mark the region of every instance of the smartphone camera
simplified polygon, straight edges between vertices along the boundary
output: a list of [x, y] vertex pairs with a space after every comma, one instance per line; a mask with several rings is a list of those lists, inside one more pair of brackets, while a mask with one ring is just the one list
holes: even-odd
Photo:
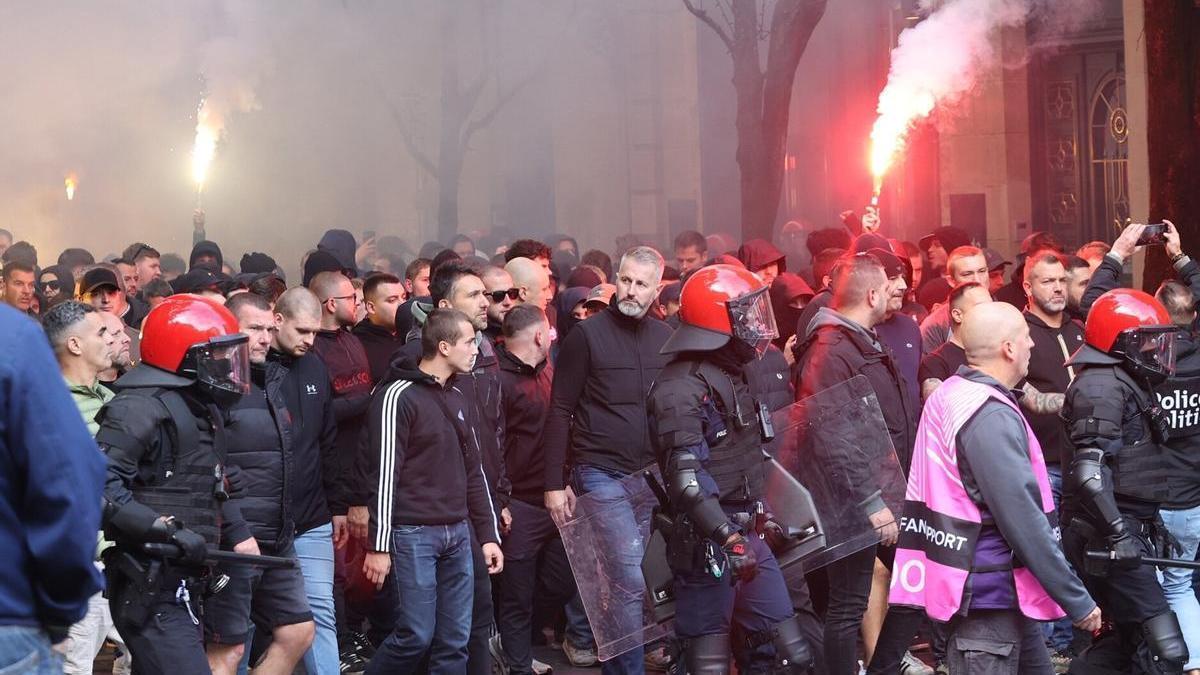
[[1164, 245], [1166, 242], [1167, 224], [1163, 223], [1153, 223], [1146, 226], [1136, 243], [1137, 246], [1156, 245]]

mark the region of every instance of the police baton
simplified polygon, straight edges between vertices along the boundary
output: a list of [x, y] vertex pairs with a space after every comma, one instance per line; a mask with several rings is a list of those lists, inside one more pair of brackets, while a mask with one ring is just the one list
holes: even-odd
[[[1138, 559], [1140, 564], [1145, 565], [1151, 565], [1159, 567], [1172, 567], [1196, 570], [1200, 570], [1200, 561], [1191, 561], [1175, 559], [1142, 556]], [[1112, 557], [1111, 552], [1097, 551], [1087, 551], [1086, 555], [1088, 559], [1100, 562], [1118, 562]]]
[[[209, 549], [206, 554], [204, 564], [223, 564], [270, 568], [294, 568], [298, 564], [296, 559], [271, 556], [243, 554], [221, 550]], [[142, 548], [146, 553], [156, 556], [171, 559], [183, 558], [183, 552], [177, 545], [162, 543], [145, 543]]]

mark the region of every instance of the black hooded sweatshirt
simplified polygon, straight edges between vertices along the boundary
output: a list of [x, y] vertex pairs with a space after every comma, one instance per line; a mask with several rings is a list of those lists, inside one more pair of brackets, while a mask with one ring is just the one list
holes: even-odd
[[223, 266], [223, 256], [221, 250], [215, 242], [204, 240], [196, 243], [193, 248], [189, 257], [189, 270], [195, 268], [197, 259], [204, 255], [213, 255], [216, 259], [216, 267], [210, 271], [216, 272], [220, 272]]
[[347, 330], [319, 330], [312, 349], [326, 365], [333, 394], [332, 410], [337, 423], [336, 451], [324, 459], [324, 469], [329, 477], [327, 495], [330, 509], [334, 515], [344, 515], [350, 506], [364, 505], [365, 486], [355, 484], [353, 469], [363, 426], [363, 416], [370, 404], [372, 389], [369, 364], [361, 342]]
[[368, 319], [364, 319], [353, 328], [353, 335], [359, 339], [366, 353], [372, 385], [380, 382], [387, 374], [391, 366], [391, 362], [395, 354], [404, 344], [403, 335], [399, 335], [393, 330], [373, 324]]

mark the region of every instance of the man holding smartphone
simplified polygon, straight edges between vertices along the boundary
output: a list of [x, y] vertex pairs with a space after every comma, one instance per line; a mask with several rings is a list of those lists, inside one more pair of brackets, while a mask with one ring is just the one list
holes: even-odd
[[[1081, 300], [1081, 310], [1085, 317], [1091, 306], [1103, 293], [1122, 286], [1121, 279], [1125, 262], [1144, 245], [1162, 245], [1179, 279], [1192, 290], [1196, 297], [1200, 297], [1200, 265], [1183, 252], [1179, 232], [1172, 222], [1164, 219], [1162, 223], [1149, 225], [1136, 223], [1129, 224], [1114, 242], [1112, 248], [1097, 267]], [[1160, 237], [1154, 230], [1159, 225], [1164, 226]], [[1151, 237], [1145, 233], [1151, 228]]]

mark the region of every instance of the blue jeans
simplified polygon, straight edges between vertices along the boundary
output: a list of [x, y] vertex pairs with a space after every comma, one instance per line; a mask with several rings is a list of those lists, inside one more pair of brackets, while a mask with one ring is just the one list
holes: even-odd
[[314, 618], [316, 631], [313, 642], [303, 659], [303, 664], [309, 675], [322, 675], [339, 672], [340, 664], [336, 634], [336, 626], [333, 597], [334, 553], [332, 538], [332, 524], [327, 524], [298, 535], [293, 543], [304, 576], [307, 599]]
[[392, 577], [399, 599], [396, 626], [379, 647], [368, 668], [368, 675], [416, 672], [423, 657], [428, 653], [427, 673], [466, 673], [469, 641], [471, 631], [474, 588], [473, 557], [468, 523], [464, 520], [450, 525], [396, 525], [392, 533]]
[[[1159, 578], [1168, 602], [1178, 619], [1190, 656], [1184, 671], [1200, 668], [1200, 604], [1193, 588], [1191, 570], [1176, 568], [1166, 568], [1159, 573]], [[1160, 515], [1168, 531], [1176, 538], [1183, 549], [1179, 559], [1191, 561], [1195, 559], [1200, 541], [1200, 506], [1182, 510], [1161, 510]]]
[[62, 673], [63, 663], [62, 657], [52, 650], [49, 639], [44, 631], [35, 627], [15, 625], [0, 626], [0, 675], [56, 675]]
[[[1049, 647], [1057, 652], [1065, 652], [1070, 649], [1073, 639], [1073, 629], [1070, 619], [1065, 618], [1055, 621], [1041, 623], [1043, 635]], [[1061, 507], [1063, 480], [1061, 466], [1054, 464], [1046, 467], [1056, 513]]]
[[[573, 471], [574, 489], [577, 495], [588, 494], [600, 503], [628, 501], [630, 496], [620, 482], [626, 476], [619, 472], [588, 465], [579, 465]], [[622, 551], [620, 577], [612, 582], [622, 588], [645, 588], [641, 572], [642, 546], [638, 545]], [[633, 649], [601, 663], [602, 675], [642, 675], [645, 671], [643, 649]], [[621, 537], [616, 536], [606, 537], [599, 530], [605, 527], [618, 532], [638, 531], [633, 508], [624, 511], [615, 513], [610, 521], [596, 524], [598, 537], [616, 541]], [[624, 620], [631, 625], [643, 625], [643, 604], [640, 599], [622, 608]]]

